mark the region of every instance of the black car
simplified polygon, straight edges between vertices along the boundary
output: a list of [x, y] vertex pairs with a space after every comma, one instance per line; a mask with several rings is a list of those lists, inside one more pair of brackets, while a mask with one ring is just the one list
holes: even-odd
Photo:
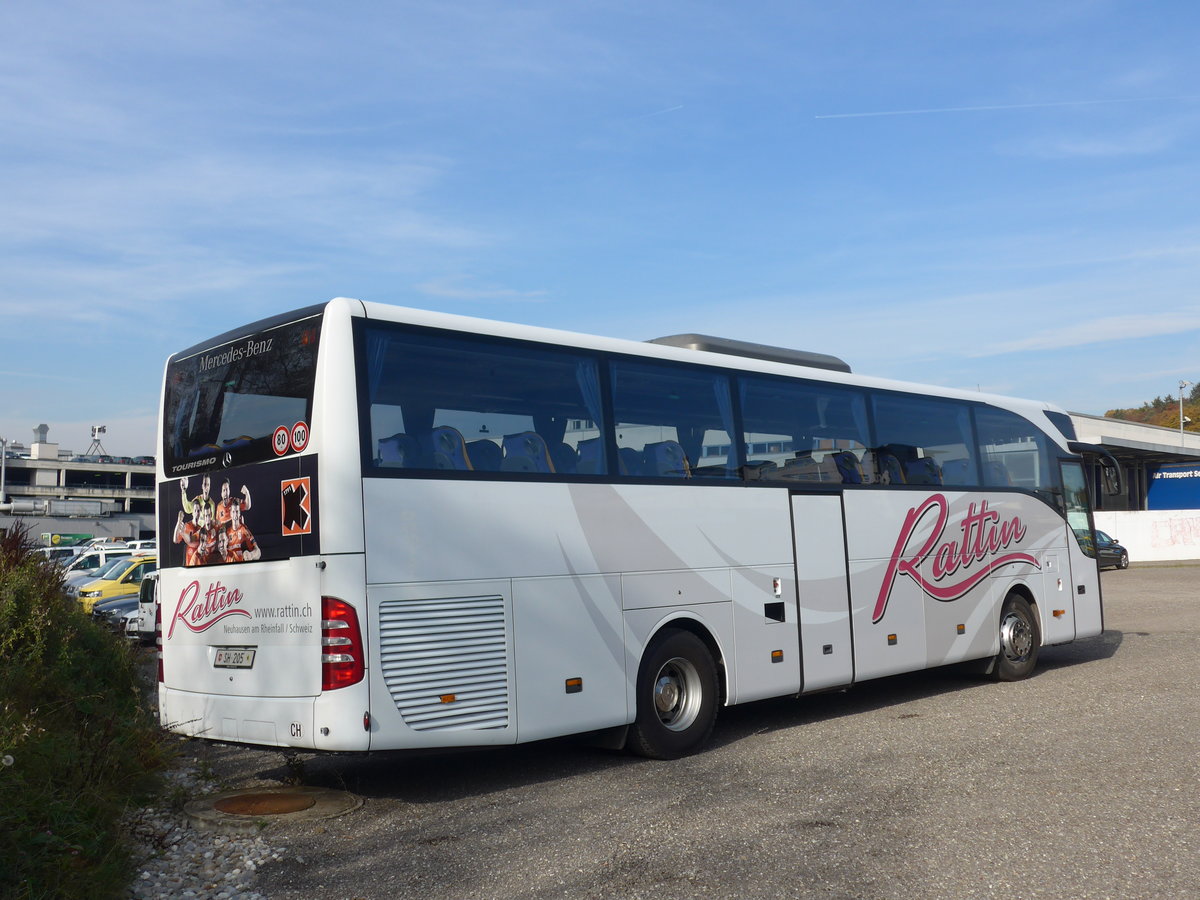
[[131, 594], [96, 603], [92, 611], [93, 620], [120, 634], [124, 634], [124, 617], [129, 611], [138, 609], [138, 594]]
[[1113, 538], [1103, 531], [1098, 530], [1095, 532], [1096, 538], [1096, 548], [1098, 561], [1101, 568], [1110, 567], [1125, 569], [1129, 567], [1129, 552]]

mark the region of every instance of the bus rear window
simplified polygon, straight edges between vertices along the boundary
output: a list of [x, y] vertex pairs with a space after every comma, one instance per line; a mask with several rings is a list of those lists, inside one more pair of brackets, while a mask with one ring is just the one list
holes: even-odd
[[[252, 463], [303, 448], [295, 445], [293, 434], [306, 435], [310, 423], [321, 317], [315, 316], [251, 333], [169, 362], [166, 379], [163, 456], [167, 475], [182, 475], [226, 464], [233, 465]], [[283, 429], [289, 439], [276, 446]]]

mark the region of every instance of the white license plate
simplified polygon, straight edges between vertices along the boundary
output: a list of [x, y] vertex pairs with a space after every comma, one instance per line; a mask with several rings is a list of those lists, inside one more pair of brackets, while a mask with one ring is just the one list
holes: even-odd
[[252, 648], [217, 648], [213, 667], [224, 668], [250, 668], [253, 664], [256, 650]]

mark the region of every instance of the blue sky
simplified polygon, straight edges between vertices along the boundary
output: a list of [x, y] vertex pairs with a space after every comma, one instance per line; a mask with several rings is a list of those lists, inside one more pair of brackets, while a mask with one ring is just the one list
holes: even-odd
[[689, 330], [837, 354], [863, 373], [1048, 400], [1093, 415], [1174, 392], [1181, 378], [1200, 382], [1200, 83], [1200, 5], [1184, 2], [674, 2], [269, 2], [73, 2], [0, 4], [0, 380], [0, 436], [28, 443], [38, 422], [65, 448], [86, 450], [90, 424], [106, 424], [105, 449], [116, 454], [152, 453], [159, 379], [168, 353], [250, 320], [341, 295], [639, 340]]

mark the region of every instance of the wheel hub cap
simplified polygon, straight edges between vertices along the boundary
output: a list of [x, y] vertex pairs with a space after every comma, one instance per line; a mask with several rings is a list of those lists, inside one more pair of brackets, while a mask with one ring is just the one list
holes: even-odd
[[703, 699], [699, 674], [690, 661], [680, 657], [667, 661], [660, 669], [654, 687], [654, 704], [660, 722], [671, 731], [682, 731], [691, 726], [698, 716]]
[[670, 712], [678, 703], [680, 695], [680, 688], [667, 676], [663, 676], [658, 680], [655, 693], [655, 704], [660, 714]]
[[1009, 614], [1002, 623], [1001, 632], [1001, 640], [1003, 651], [1008, 659], [1018, 661], [1025, 659], [1031, 651], [1033, 643], [1033, 637], [1032, 630], [1027, 622], [1022, 617], [1015, 614]]

